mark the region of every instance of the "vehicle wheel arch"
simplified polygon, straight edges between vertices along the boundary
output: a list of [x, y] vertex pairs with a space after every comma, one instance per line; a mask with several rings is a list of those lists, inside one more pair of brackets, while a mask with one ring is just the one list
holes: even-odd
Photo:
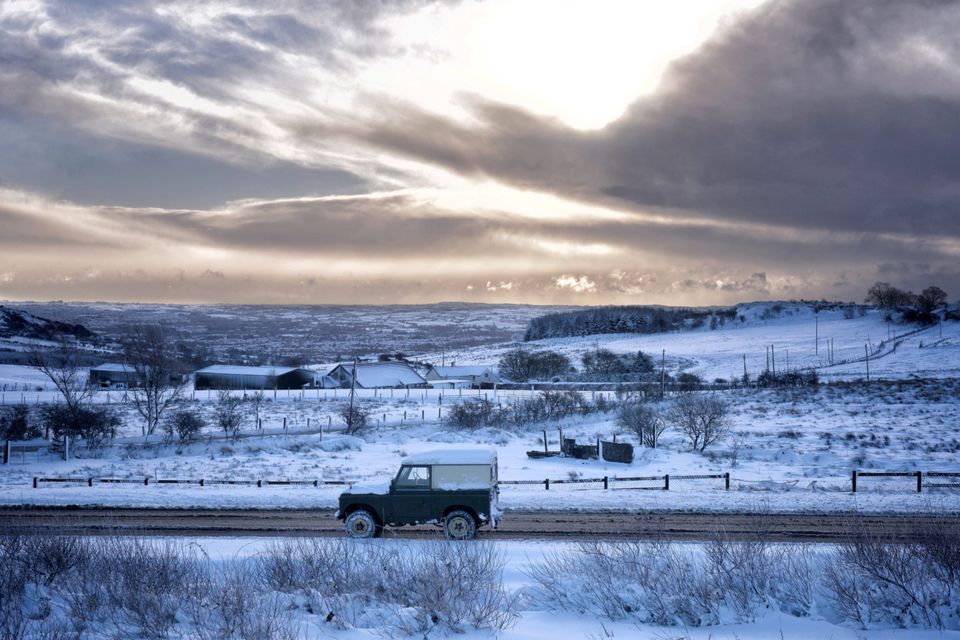
[[344, 520], [354, 512], [362, 510], [369, 512], [377, 523], [379, 525], [383, 527], [384, 523], [378, 510], [368, 504], [362, 503], [357, 503], [347, 506], [343, 514], [343, 518]]
[[475, 509], [465, 505], [453, 505], [446, 508], [442, 513], [441, 520], [445, 520], [449, 514], [455, 511], [463, 511], [469, 514], [474, 518], [475, 522], [479, 525], [480, 523], [486, 521], [481, 519]]

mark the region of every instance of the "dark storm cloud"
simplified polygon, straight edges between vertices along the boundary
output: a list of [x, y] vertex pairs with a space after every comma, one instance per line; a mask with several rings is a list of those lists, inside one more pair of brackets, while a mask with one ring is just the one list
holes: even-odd
[[892, 0], [776, 0], [718, 35], [714, 41], [668, 69], [661, 89], [637, 102], [617, 121], [598, 131], [577, 131], [513, 108], [472, 99], [479, 126], [462, 124], [425, 114], [412, 106], [388, 105], [383, 119], [359, 132], [365, 140], [471, 175], [483, 175], [568, 196], [620, 206], [672, 208], [673, 214], [814, 228], [916, 234], [960, 234], [960, 190], [955, 186], [960, 164], [960, 77], [956, 72], [960, 59], [960, 3]]

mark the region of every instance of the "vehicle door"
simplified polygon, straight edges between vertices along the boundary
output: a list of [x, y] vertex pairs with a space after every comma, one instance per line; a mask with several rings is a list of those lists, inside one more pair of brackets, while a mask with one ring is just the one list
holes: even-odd
[[398, 524], [422, 522], [438, 518], [440, 514], [434, 513], [431, 487], [430, 466], [410, 466], [402, 466], [394, 482], [393, 505], [394, 512], [391, 521]]

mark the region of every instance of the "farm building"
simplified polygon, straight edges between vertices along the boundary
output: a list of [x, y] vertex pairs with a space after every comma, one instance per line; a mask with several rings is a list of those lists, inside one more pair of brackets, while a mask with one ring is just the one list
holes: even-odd
[[134, 368], [127, 365], [116, 363], [105, 363], [91, 368], [89, 371], [88, 383], [91, 385], [109, 389], [124, 389], [136, 386], [137, 380]]
[[471, 386], [480, 388], [485, 387], [491, 387], [496, 384], [501, 384], [503, 381], [492, 367], [481, 365], [467, 365], [463, 366], [432, 366], [425, 377], [428, 382], [439, 381], [468, 381]]
[[309, 371], [314, 377], [313, 387], [326, 389], [337, 388], [341, 385], [328, 374], [338, 365], [334, 364], [313, 364], [302, 367]]
[[[361, 388], [421, 388], [427, 386], [427, 382], [414, 368], [403, 362], [371, 362], [356, 364], [356, 387]], [[351, 387], [353, 363], [338, 365], [327, 374], [340, 388], [347, 388]]]
[[284, 367], [257, 366], [211, 365], [195, 372], [195, 390], [216, 389], [238, 389], [249, 390], [298, 389], [314, 386], [315, 373], [304, 369]]

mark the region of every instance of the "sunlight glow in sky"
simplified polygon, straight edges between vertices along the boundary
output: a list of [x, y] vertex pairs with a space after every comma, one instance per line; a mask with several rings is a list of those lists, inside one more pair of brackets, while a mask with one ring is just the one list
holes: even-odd
[[320, 7], [241, 0], [117, 5], [56, 0], [21, 0], [0, 5], [0, 298], [220, 302], [428, 302], [442, 300], [513, 302], [717, 304], [746, 299], [813, 297], [856, 299], [877, 279], [907, 287], [960, 285], [960, 193], [955, 187], [960, 130], [960, 7], [917, 0], [862, 2], [843, 0], [607, 0], [331, 2]]

